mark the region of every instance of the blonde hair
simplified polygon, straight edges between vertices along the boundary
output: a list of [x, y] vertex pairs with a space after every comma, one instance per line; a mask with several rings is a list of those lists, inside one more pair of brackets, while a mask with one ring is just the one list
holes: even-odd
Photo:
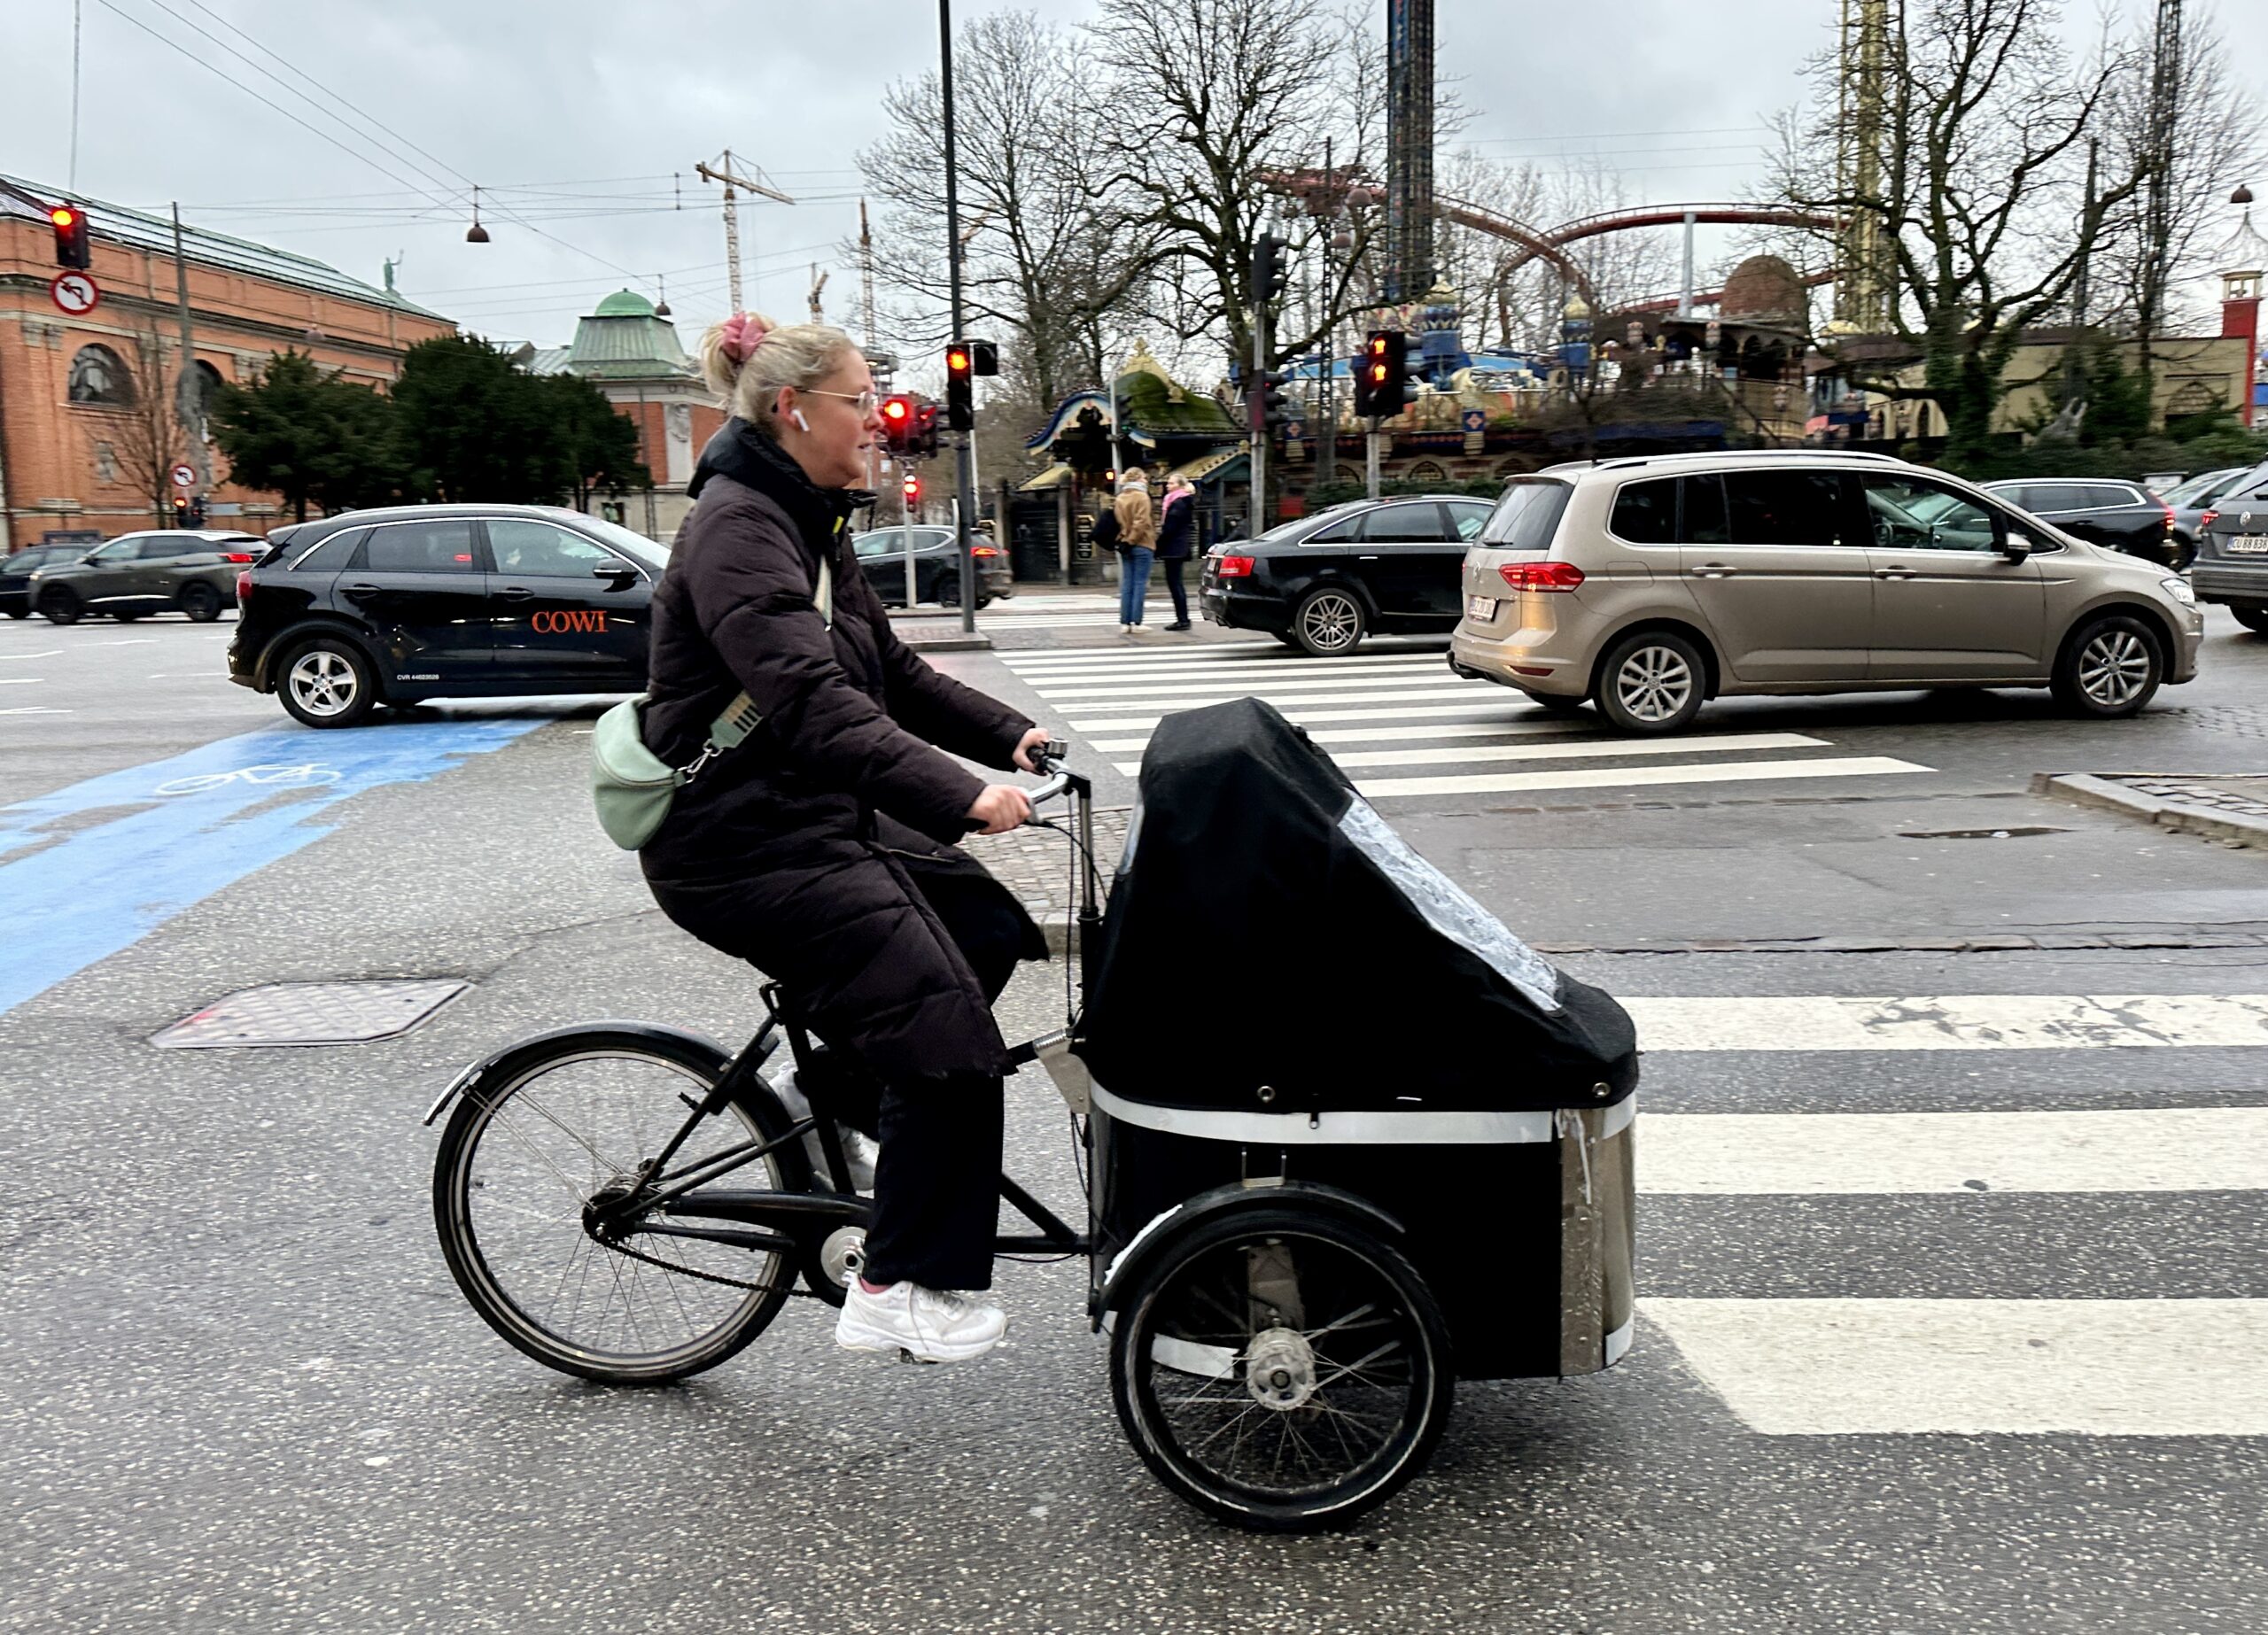
[[711, 389], [725, 400], [733, 414], [775, 437], [779, 430], [773, 407], [782, 388], [810, 391], [858, 351], [849, 335], [835, 326], [812, 323], [774, 328], [761, 314], [742, 314], [741, 333], [760, 329], [762, 337], [738, 360], [725, 347], [727, 330], [734, 328], [732, 319], [710, 327], [702, 337], [699, 356], [704, 377]]

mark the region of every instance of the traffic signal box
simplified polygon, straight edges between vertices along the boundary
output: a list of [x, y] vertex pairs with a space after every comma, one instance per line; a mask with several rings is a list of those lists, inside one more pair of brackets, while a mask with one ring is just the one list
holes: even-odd
[[84, 269], [89, 267], [91, 259], [86, 213], [74, 205], [59, 204], [50, 207], [48, 213], [54, 230], [57, 266], [72, 269]]
[[1407, 404], [1407, 334], [1399, 330], [1380, 330], [1368, 333], [1355, 384], [1355, 411], [1357, 415], [1384, 417], [1398, 415]]
[[947, 426], [953, 430], [968, 430], [974, 428], [973, 377], [998, 376], [998, 368], [997, 345], [988, 340], [965, 338], [950, 341], [946, 354], [947, 387], [945, 403]]
[[918, 506], [921, 500], [922, 490], [921, 480], [918, 474], [909, 471], [902, 480], [902, 493], [905, 505], [910, 508]]
[[1279, 298], [1286, 288], [1288, 275], [1284, 264], [1284, 253], [1289, 247], [1288, 242], [1269, 234], [1263, 234], [1253, 243], [1250, 293], [1253, 306], [1265, 307]]
[[883, 425], [885, 449], [893, 455], [903, 455], [909, 452], [915, 425], [915, 407], [910, 394], [889, 394], [882, 399], [879, 408]]
[[1288, 370], [1270, 370], [1259, 375], [1259, 399], [1261, 422], [1271, 436], [1280, 436], [1286, 423], [1296, 416], [1284, 389], [1289, 379]]

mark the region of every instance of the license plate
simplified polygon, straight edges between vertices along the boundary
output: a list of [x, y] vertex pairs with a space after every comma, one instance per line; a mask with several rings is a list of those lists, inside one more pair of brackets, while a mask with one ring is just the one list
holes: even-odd
[[2230, 538], [2222, 542], [2224, 550], [2231, 554], [2268, 554], [2268, 535], [2242, 535]]
[[[1472, 596], [1468, 599], [1467, 616], [1474, 620], [1485, 622], [1494, 620], [1500, 604], [1498, 599], [1479, 596]], [[2268, 548], [2268, 541], [2264, 541], [2264, 548]]]

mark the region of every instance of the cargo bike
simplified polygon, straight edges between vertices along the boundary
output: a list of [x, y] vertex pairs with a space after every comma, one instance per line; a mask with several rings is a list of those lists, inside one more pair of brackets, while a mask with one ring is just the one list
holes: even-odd
[[[1023, 1224], [998, 1236], [998, 1255], [1084, 1258], [1091, 1322], [1107, 1333], [1114, 1405], [1136, 1450], [1165, 1484], [1218, 1518], [1260, 1530], [1341, 1523], [1384, 1499], [1421, 1468], [1445, 1426], [1456, 1380], [1573, 1376], [1611, 1368], [1632, 1337], [1634, 1031], [1619, 1004], [1539, 957], [1395, 835], [1318, 747], [1268, 705], [1246, 700], [1166, 717], [1149, 741], [1124, 847], [1102, 908], [1090, 781], [1051, 761], [1035, 803], [1066, 795], [1078, 882], [1067, 1027], [1012, 1052], [1046, 1069], [1070, 1107], [1089, 1212], [1075, 1228], [1006, 1175], [999, 1190]], [[467, 1067], [426, 1115], [453, 1108], [435, 1162], [435, 1217], [448, 1267], [480, 1316], [520, 1351], [564, 1373], [621, 1385], [672, 1382], [730, 1359], [799, 1294], [840, 1305], [870, 1217], [837, 1135], [830, 1053], [816, 1046], [789, 994], [767, 985], [764, 1026], [738, 1053], [687, 1031], [642, 1022], [599, 1022], [534, 1035]], [[783, 1042], [812, 1108], [765, 1077]]]

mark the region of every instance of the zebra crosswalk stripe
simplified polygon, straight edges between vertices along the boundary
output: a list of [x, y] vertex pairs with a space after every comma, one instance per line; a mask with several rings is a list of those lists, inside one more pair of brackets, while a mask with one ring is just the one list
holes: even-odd
[[1693, 997], [1631, 996], [1622, 1002], [1636, 1021], [1641, 1048], [1652, 1051], [1780, 1050], [1800, 1051], [2215, 1047], [2268, 1044], [2268, 994], [2083, 996], [2003, 995], [1879, 998], [1820, 996]]
[[[1428, 765], [1604, 757], [1640, 757], [1829, 747], [1826, 740], [1792, 732], [1723, 735], [1683, 740], [1602, 740], [1463, 746], [1443, 748], [1406, 748], [1335, 753], [1332, 759], [1344, 770], [1374, 766]], [[1117, 770], [1130, 774], [1139, 771], [1138, 763], [1115, 763]], [[1805, 764], [1832, 764], [1824, 761]]]

